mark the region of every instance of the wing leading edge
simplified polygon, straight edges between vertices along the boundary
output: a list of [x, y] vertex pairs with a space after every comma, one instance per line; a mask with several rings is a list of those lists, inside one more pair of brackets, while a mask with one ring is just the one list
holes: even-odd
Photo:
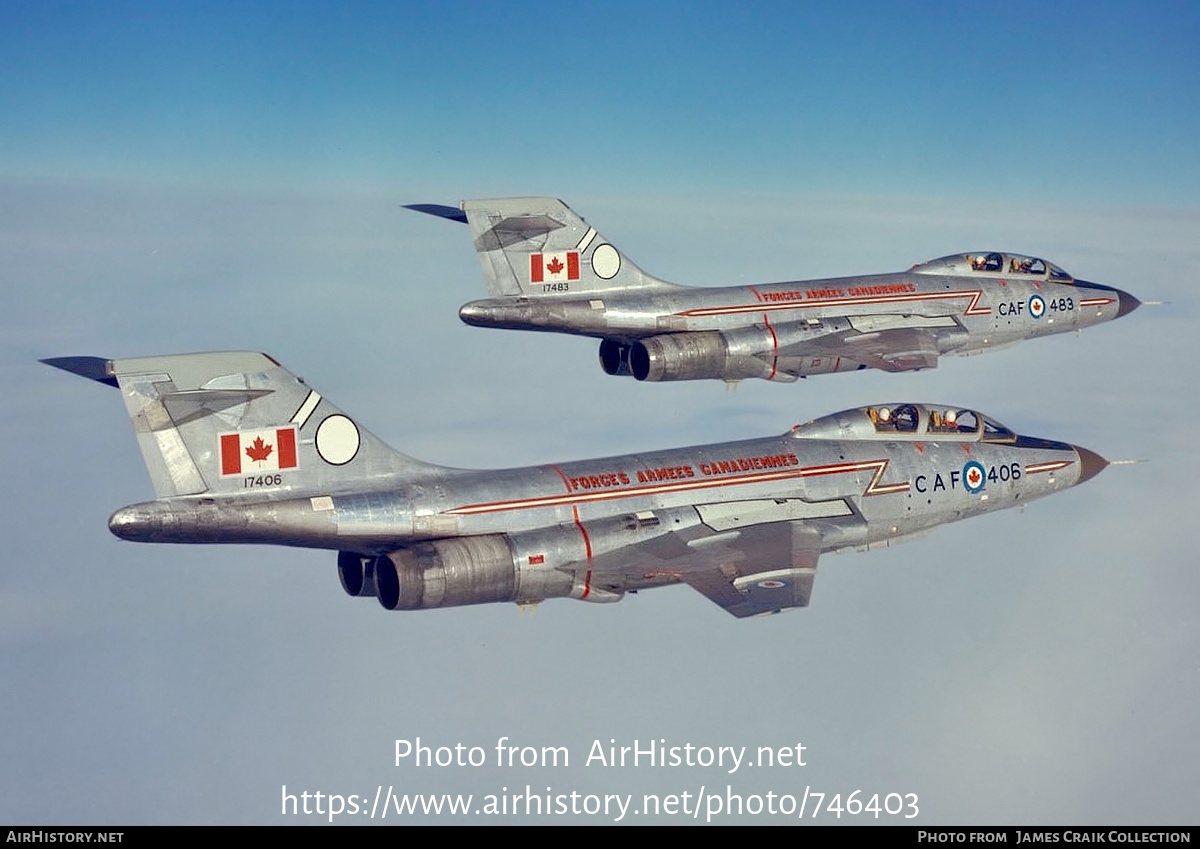
[[810, 600], [821, 543], [820, 535], [797, 521], [756, 526], [739, 531], [733, 540], [723, 535], [709, 539], [710, 544], [729, 553], [719, 564], [683, 573], [683, 581], [738, 618], [777, 612], [790, 608], [807, 606]]
[[806, 350], [816, 350], [826, 356], [835, 356], [888, 372], [897, 372], [937, 367], [939, 353], [936, 333], [928, 329], [908, 327], [887, 329], [863, 333], [857, 332], [835, 334], [806, 343]]
[[736, 617], [741, 618], [808, 605], [822, 542], [821, 534], [804, 521], [780, 521], [746, 527], [690, 539], [684, 534], [670, 532], [646, 541], [612, 551], [589, 562], [595, 580], [602, 580], [604, 573], [618, 573], [632, 580], [668, 575], [687, 584]]

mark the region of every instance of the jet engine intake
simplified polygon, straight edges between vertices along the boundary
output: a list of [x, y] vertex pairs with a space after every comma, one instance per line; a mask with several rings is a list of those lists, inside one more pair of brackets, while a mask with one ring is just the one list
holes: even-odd
[[377, 590], [375, 576], [375, 558], [362, 556], [354, 552], [343, 551], [338, 553], [337, 566], [339, 578], [342, 586], [348, 595], [355, 597], [377, 597]]
[[626, 376], [632, 374], [629, 362], [630, 346], [614, 339], [603, 339], [600, 344], [599, 351], [599, 357], [602, 368], [606, 374], [616, 376]]
[[739, 333], [735, 339], [717, 330], [667, 334], [645, 338], [634, 342], [630, 348], [628, 359], [630, 369], [636, 380], [652, 382], [701, 379], [736, 380], [750, 378], [772, 379], [776, 375], [773, 364], [775, 344], [768, 330], [756, 328]]
[[397, 550], [374, 559], [374, 568], [379, 600], [385, 608], [393, 610], [423, 609], [517, 600], [517, 572], [511, 546], [504, 535], [485, 535], [432, 541]]

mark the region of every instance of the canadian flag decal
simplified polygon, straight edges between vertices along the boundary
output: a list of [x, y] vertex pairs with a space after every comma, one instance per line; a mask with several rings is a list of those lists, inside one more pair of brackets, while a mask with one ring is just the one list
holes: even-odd
[[580, 280], [580, 274], [579, 255], [578, 251], [564, 251], [549, 253], [534, 253], [530, 255], [530, 280], [534, 283], [541, 283]]
[[219, 438], [221, 474], [225, 476], [274, 471], [297, 467], [297, 436], [295, 427], [278, 428], [222, 434]]

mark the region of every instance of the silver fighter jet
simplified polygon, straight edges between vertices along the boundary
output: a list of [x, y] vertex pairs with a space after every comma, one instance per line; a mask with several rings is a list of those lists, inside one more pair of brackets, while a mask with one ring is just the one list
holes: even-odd
[[852, 409], [793, 427], [784, 434], [742, 441], [523, 468], [486, 471], [454, 469], [421, 462], [393, 450], [270, 357], [257, 352], [220, 352], [132, 359], [58, 358], [43, 362], [120, 388], [155, 489], [157, 500], [121, 508], [108, 521], [112, 533], [128, 541], [188, 543], [262, 543], [337, 550], [341, 584], [350, 595], [376, 597], [388, 609], [417, 609], [502, 601], [529, 603], [558, 596], [605, 603], [642, 589], [684, 582], [739, 618], [808, 604], [818, 556], [824, 551], [885, 545], [952, 520], [1020, 504], [1088, 480], [1107, 465], [1096, 453], [1066, 443], [1022, 436], [976, 411], [943, 405], [897, 403]]
[[600, 338], [599, 359], [604, 372], [649, 381], [758, 378], [789, 382], [808, 375], [876, 368], [893, 372], [936, 367], [939, 355], [977, 353], [1038, 336], [1080, 329], [1125, 315], [1141, 303], [1122, 290], [1077, 279], [1046, 260], [998, 251], [957, 254], [916, 265], [907, 271], [852, 277], [719, 288], [680, 287], [648, 275], [563, 203], [548, 197], [464, 201], [460, 208], [421, 203], [407, 208], [469, 224], [491, 297], [463, 305], [460, 319], [477, 326], [567, 333]]

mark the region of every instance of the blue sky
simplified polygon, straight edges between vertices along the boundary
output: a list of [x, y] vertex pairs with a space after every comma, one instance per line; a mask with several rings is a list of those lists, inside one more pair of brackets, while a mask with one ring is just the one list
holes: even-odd
[[0, 45], [1, 152], [10, 173], [231, 181], [381, 181], [415, 173], [446, 183], [466, 172], [519, 188], [555, 172], [572, 173], [582, 187], [658, 188], [685, 181], [699, 189], [971, 194], [1025, 199], [1188, 203], [1199, 187], [1196, 160], [1199, 14], [1192, 4], [853, 4], [836, 12], [819, 4], [670, 3], [573, 8], [553, 3], [503, 4], [371, 3], [9, 3]]
[[[1200, 276], [1200, 13], [1193, 4], [770, 4], [664, 3], [577, 9], [563, 4], [7, 3], [0, 32], [0, 393], [8, 402], [1, 422], [0, 724], [0, 823], [279, 823], [280, 786], [349, 794], [392, 784], [412, 792], [489, 793], [514, 783], [588, 792], [677, 792], [731, 780], [719, 772], [598, 771], [581, 765], [592, 740], [809, 746], [810, 768], [738, 778], [743, 791], [918, 792], [924, 824], [1195, 823], [1200, 760], [1195, 491], [1194, 421], [1200, 329], [1192, 293]], [[849, 406], [908, 398], [973, 406], [1022, 432], [1081, 444], [1111, 458], [1147, 458], [1041, 503], [944, 527], [908, 546], [823, 557], [810, 609], [761, 621], [737, 622], [685, 587], [646, 592], [611, 606], [549, 601], [530, 619], [503, 605], [396, 615], [341, 593], [329, 553], [267, 548], [133, 545], [111, 537], [105, 523], [112, 510], [152, 496], [118, 393], [38, 365], [37, 358], [81, 354], [123, 357], [222, 348], [266, 350], [402, 452], [451, 466], [508, 466], [758, 436]], [[513, 194], [559, 195], [651, 274], [700, 285], [881, 272], [957, 251], [994, 248], [1045, 256], [1079, 276], [1167, 302], [1110, 325], [908, 375], [865, 373], [783, 384], [638, 384], [601, 375], [590, 341], [466, 328], [455, 311], [485, 290], [465, 228], [399, 210], [399, 204]], [[525, 744], [570, 746], [571, 769], [406, 772], [391, 765], [396, 737], [491, 747], [503, 735]]]

